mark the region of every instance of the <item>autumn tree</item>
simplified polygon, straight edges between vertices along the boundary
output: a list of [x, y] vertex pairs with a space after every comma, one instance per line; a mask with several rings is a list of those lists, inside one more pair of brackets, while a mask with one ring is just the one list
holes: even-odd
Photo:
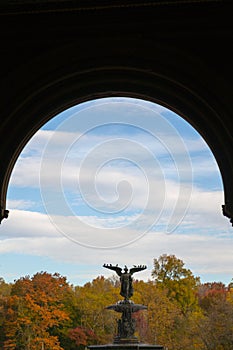
[[204, 349], [209, 350], [233, 350], [233, 305], [228, 298], [229, 289], [221, 282], [213, 282], [211, 283], [205, 283], [200, 286], [198, 294], [199, 299], [199, 303], [203, 311], [204, 317], [199, 321], [198, 326], [199, 335], [202, 340], [204, 345]]
[[135, 317], [141, 322], [138, 325], [137, 330], [139, 334], [140, 340], [152, 344], [161, 344], [171, 349], [175, 342], [176, 326], [177, 320], [180, 316], [181, 312], [176, 303], [173, 303], [168, 297], [166, 291], [160, 288], [152, 281], [145, 282], [136, 280], [134, 284], [134, 300], [136, 303], [140, 303], [147, 306], [147, 310], [139, 313], [140, 316]]
[[56, 327], [58, 326], [53, 327], [50, 331], [50, 334], [57, 337], [59, 340], [60, 344], [62, 348], [71, 350], [74, 349], [76, 350], [77, 347], [74, 340], [70, 335], [70, 331], [79, 327], [81, 323], [80, 302], [76, 297], [75, 292], [75, 287], [72, 285], [70, 285], [70, 289], [68, 294], [67, 292], [66, 295], [63, 299], [62, 302], [64, 306], [64, 310], [66, 311], [69, 316], [69, 319], [62, 323], [62, 326]]
[[7, 339], [4, 343], [4, 350], [12, 349], [23, 350], [39, 350], [44, 345], [45, 349], [58, 350], [62, 350], [57, 336], [50, 335], [50, 331], [55, 327], [61, 327], [62, 324], [69, 319], [68, 314], [64, 308], [63, 302], [70, 290], [70, 288], [65, 278], [56, 273], [52, 275], [45, 272], [35, 274], [32, 278], [28, 276], [18, 279], [12, 287], [11, 295], [8, 299], [8, 303], [6, 313], [5, 331]]
[[5, 340], [4, 326], [6, 319], [6, 312], [5, 312], [7, 301], [11, 291], [11, 284], [6, 283], [4, 279], [2, 278], [0, 278], [0, 348], [3, 348], [3, 344]]
[[68, 335], [69, 338], [72, 342], [69, 347], [69, 350], [76, 350], [78, 346], [79, 349], [85, 349], [88, 344], [93, 343], [93, 340], [96, 340], [97, 338], [93, 331], [84, 327], [80, 326], [77, 327], [69, 330]]
[[163, 289], [166, 289], [169, 299], [177, 302], [181, 309], [184, 314], [197, 308], [198, 307], [197, 290], [200, 281], [199, 277], [195, 277], [191, 271], [191, 270], [184, 267], [184, 262], [180, 259], [173, 255], [162, 254], [158, 259], [154, 259], [154, 267], [152, 271], [152, 276], [155, 281], [157, 286]]
[[116, 303], [119, 299], [119, 288], [116, 288], [114, 283], [109, 279], [107, 279], [102, 276], [95, 278], [92, 282], [87, 283], [83, 286], [77, 286], [75, 289], [75, 294], [78, 301], [79, 306], [79, 310], [81, 317], [80, 326], [92, 332], [96, 336], [91, 340], [92, 344], [96, 342], [101, 343], [112, 341], [113, 335], [115, 331], [116, 325], [116, 313], [105, 309], [109, 305]]
[[[102, 276], [96, 278], [82, 286], [73, 286], [68, 284], [65, 277], [59, 275], [42, 272], [36, 274], [32, 277], [26, 276], [9, 285], [1, 278], [0, 283], [0, 348], [4, 350], [62, 350], [83, 350], [87, 345], [96, 344], [105, 344], [111, 342], [117, 330], [117, 320], [122, 316], [112, 310], [105, 310], [108, 305], [115, 304], [120, 298], [120, 286], [119, 279], [114, 276], [106, 279]], [[134, 290], [133, 301], [138, 304], [147, 305], [147, 310], [132, 314], [137, 323], [136, 334], [141, 342], [159, 344], [170, 350], [233, 350], [233, 282], [227, 287], [221, 282], [216, 282], [200, 284], [199, 278], [195, 277], [191, 271], [185, 267], [183, 261], [172, 255], [165, 254], [154, 260], [154, 267], [152, 273], [153, 279], [149, 281], [134, 280]]]
[[201, 284], [198, 289], [198, 296], [199, 304], [203, 310], [207, 313], [209, 309], [211, 309], [213, 305], [214, 304], [220, 300], [226, 300], [227, 295], [228, 291], [225, 285], [221, 282], [206, 282], [208, 283]]

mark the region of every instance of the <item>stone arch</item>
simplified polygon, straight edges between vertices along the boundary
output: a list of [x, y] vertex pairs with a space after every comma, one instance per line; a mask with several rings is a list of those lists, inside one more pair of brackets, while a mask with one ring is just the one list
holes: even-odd
[[[59, 112], [76, 104], [96, 98], [115, 96], [135, 97], [158, 103], [174, 111], [190, 123], [203, 137], [212, 151], [218, 164], [222, 176], [225, 198], [223, 214], [233, 219], [233, 162], [232, 155], [233, 143], [230, 131], [231, 116], [229, 86], [224, 68], [216, 72], [216, 62], [209, 62], [208, 50], [212, 50], [216, 42], [211, 41], [207, 50], [205, 44], [218, 30], [215, 25], [222, 10], [221, 4], [210, 9], [208, 4], [202, 5], [182, 5], [182, 12], [176, 5], [172, 18], [161, 5], [160, 9], [148, 6], [136, 6], [132, 12], [137, 15], [140, 10], [141, 22], [137, 22], [139, 17], [127, 19], [123, 13], [119, 28], [114, 16], [122, 14], [121, 9], [111, 9], [98, 11], [100, 25], [91, 25], [91, 32], [85, 22], [88, 18], [90, 24], [95, 12], [79, 14], [80, 23], [70, 23], [75, 13], [71, 11], [68, 17], [65, 11], [53, 17], [51, 23], [46, 22], [48, 15], [43, 13], [36, 16], [23, 14], [24, 26], [20, 33], [25, 36], [25, 29], [29, 24], [33, 33], [26, 44], [21, 37], [25, 51], [18, 56], [18, 65], [11, 67], [10, 74], [2, 75], [1, 83], [3, 87], [1, 116], [3, 121], [0, 130], [0, 135], [2, 140], [0, 161], [2, 169], [0, 179], [1, 219], [8, 216], [5, 205], [8, 184], [12, 169], [21, 151], [28, 141], [41, 126]], [[195, 27], [193, 16], [194, 9], [199, 17], [199, 28]], [[84, 32], [76, 40], [75, 34], [84, 27]], [[18, 15], [14, 23], [15, 27], [23, 19]], [[208, 13], [209, 19], [207, 31], [204, 19]], [[170, 39], [170, 32], [174, 29], [174, 43]], [[43, 22], [46, 26], [37, 31], [36, 24], [41, 26]], [[167, 26], [162, 31], [156, 32], [162, 24]], [[59, 43], [53, 34], [61, 35]], [[40, 40], [43, 35], [48, 37], [41, 44]], [[225, 26], [221, 33], [227, 33]], [[187, 29], [190, 36], [187, 43]], [[198, 44], [199, 50], [192, 49]], [[9, 18], [5, 16], [2, 23]], [[37, 48], [33, 42], [40, 44]], [[111, 20], [115, 21], [112, 25]]]

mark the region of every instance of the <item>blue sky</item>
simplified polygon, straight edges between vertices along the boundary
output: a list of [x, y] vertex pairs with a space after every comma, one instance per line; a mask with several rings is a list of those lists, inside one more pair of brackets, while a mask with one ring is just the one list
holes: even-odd
[[223, 188], [220, 174], [215, 160], [204, 140], [185, 120], [163, 107], [147, 101], [128, 98], [106, 98], [87, 102], [71, 108], [59, 114], [41, 128], [24, 148], [13, 170], [7, 196], [7, 207], [10, 211], [9, 218], [2, 223], [0, 252], [1, 256], [0, 274], [8, 283], [20, 277], [33, 274], [39, 271], [58, 272], [67, 277], [69, 282], [75, 284], [82, 284], [100, 275], [108, 276], [112, 274], [101, 267], [105, 263], [117, 263], [121, 265], [146, 264], [149, 268], [136, 276], [146, 280], [151, 277], [153, 258], [157, 258], [163, 253], [174, 254], [183, 260], [196, 276], [200, 276], [202, 281], [221, 281], [228, 284], [233, 276], [233, 240], [232, 229], [228, 221], [221, 213], [221, 206], [224, 202]]

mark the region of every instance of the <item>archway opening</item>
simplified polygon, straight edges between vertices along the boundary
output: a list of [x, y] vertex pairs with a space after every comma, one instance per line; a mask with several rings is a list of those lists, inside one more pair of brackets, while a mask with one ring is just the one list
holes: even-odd
[[[68, 276], [69, 280], [76, 284], [83, 283], [88, 279], [97, 274], [104, 260], [123, 261], [127, 255], [127, 263], [133, 264], [136, 256], [139, 261], [149, 266], [143, 278], [150, 278], [152, 259], [164, 253], [174, 254], [182, 258], [203, 281], [217, 279], [229, 283], [231, 277], [231, 238], [229, 234], [229, 225], [223, 217], [220, 208], [223, 201], [223, 191], [221, 177], [215, 160], [206, 143], [193, 127], [178, 115], [162, 106], [148, 101], [126, 97], [113, 97], [88, 101], [67, 109], [48, 122], [37, 132], [24, 149], [13, 171], [8, 192], [8, 206], [11, 210], [8, 225], [2, 227], [3, 235], [3, 243], [2, 247], [8, 267], [12, 264], [12, 271], [5, 278], [9, 280], [14, 273], [17, 259], [22, 263], [17, 265], [19, 274], [23, 274], [24, 268], [30, 274], [38, 270], [57, 271]], [[224, 256], [217, 253], [224, 250]]]

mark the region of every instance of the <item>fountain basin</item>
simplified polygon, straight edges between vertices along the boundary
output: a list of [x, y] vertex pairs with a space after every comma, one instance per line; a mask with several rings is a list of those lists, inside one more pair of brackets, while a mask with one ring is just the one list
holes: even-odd
[[122, 301], [118, 301], [116, 304], [106, 307], [106, 309], [110, 309], [115, 311], [118, 312], [122, 313], [126, 311], [126, 310], [130, 310], [131, 314], [132, 313], [142, 310], [146, 310], [147, 308], [148, 307], [140, 304], [136, 304], [130, 300], [124, 300]]
[[87, 347], [91, 350], [165, 350], [165, 348], [163, 346], [159, 345], [153, 345], [141, 343], [133, 343], [135, 344], [129, 343], [124, 343], [120, 344], [114, 344], [96, 345], [92, 345]]

